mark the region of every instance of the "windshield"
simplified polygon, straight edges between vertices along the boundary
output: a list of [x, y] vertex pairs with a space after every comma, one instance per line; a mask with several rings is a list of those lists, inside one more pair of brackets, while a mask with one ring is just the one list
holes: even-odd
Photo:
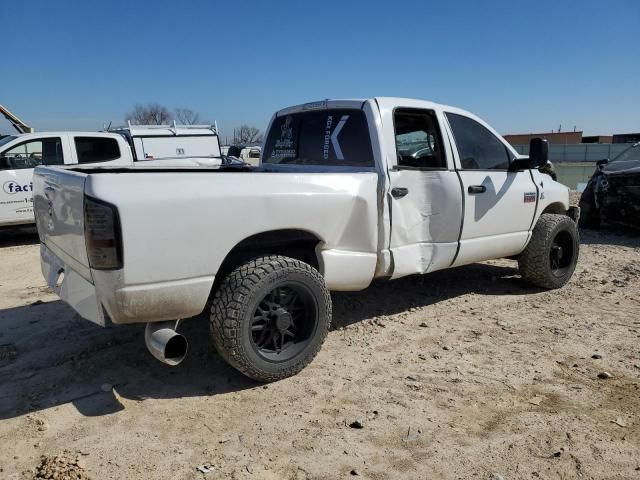
[[9, 135], [2, 138], [0, 138], [0, 146], [4, 145], [4, 144], [8, 143], [17, 138], [17, 136], [13, 136]]
[[640, 160], [640, 143], [636, 143], [613, 159], [612, 162], [635, 161]]
[[281, 164], [315, 166], [350, 167], [361, 167], [370, 168], [374, 167], [374, 161], [366, 116], [362, 110], [352, 109], [325, 109], [314, 111], [305, 111], [277, 117], [273, 120], [264, 148], [262, 164]]

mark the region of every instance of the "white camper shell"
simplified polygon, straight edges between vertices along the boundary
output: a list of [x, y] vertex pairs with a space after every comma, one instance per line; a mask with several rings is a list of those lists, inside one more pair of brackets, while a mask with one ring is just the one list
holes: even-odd
[[135, 161], [183, 158], [220, 158], [221, 152], [216, 124], [210, 125], [179, 125], [174, 122], [172, 125], [134, 125], [129, 122], [127, 126], [109, 129], [110, 132], [118, 133], [124, 136], [132, 147]]

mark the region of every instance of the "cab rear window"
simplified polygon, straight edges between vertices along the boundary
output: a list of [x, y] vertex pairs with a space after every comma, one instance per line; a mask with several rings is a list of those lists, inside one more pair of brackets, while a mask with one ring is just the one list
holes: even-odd
[[262, 163], [267, 164], [316, 165], [324, 166], [375, 167], [366, 117], [362, 110], [346, 109], [329, 109], [296, 113], [277, 117], [273, 122], [267, 137]]

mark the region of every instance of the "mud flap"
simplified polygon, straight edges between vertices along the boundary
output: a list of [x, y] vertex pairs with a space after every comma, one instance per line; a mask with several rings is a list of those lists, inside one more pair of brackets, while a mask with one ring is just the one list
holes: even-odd
[[580, 216], [581, 210], [579, 206], [570, 206], [566, 213], [567, 215], [568, 216], [574, 220], [574, 222], [578, 223]]

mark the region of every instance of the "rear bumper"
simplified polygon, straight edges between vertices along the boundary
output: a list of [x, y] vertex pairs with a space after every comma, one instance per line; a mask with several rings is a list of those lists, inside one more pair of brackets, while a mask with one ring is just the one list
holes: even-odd
[[107, 315], [115, 324], [142, 323], [188, 318], [199, 314], [204, 310], [215, 278], [211, 276], [140, 285], [122, 285], [122, 271], [91, 271], [93, 283], [82, 276], [50, 250], [46, 245], [41, 244], [41, 263], [42, 271], [48, 285], [64, 302], [68, 304], [82, 317], [104, 327]]
[[105, 325], [105, 320], [103, 312], [95, 292], [95, 286], [80, 275], [57, 256], [45, 245], [41, 243], [40, 247], [41, 265], [42, 272], [47, 284], [64, 302], [68, 304], [79, 314], [86, 319], [103, 326]]

